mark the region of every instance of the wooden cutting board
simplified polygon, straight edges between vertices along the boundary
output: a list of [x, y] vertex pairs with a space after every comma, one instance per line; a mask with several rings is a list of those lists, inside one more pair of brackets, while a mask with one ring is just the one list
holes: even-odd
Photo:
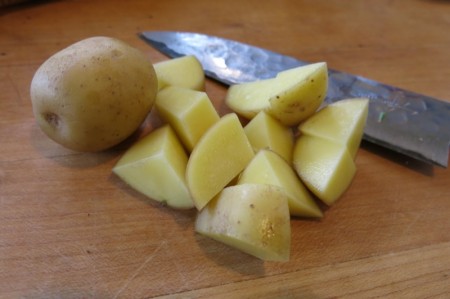
[[[326, 209], [324, 218], [318, 221], [296, 218], [292, 220], [291, 260], [285, 263], [264, 262], [194, 233], [195, 211], [175, 211], [162, 206], [130, 189], [111, 172], [113, 165], [133, 141], [162, 123], [152, 113], [134, 137], [112, 150], [95, 154], [76, 153], [63, 148], [46, 137], [34, 122], [29, 96], [30, 81], [37, 67], [53, 53], [80, 39], [96, 35], [104, 35], [119, 38], [142, 50], [154, 62], [166, 59], [139, 39], [136, 34], [143, 30], [174, 30], [203, 32], [243, 41], [310, 61], [327, 61], [329, 67], [346, 71], [450, 101], [450, 5], [448, 1], [427, 0], [307, 1], [208, 1], [204, 0], [182, 1], [94, 1], [41, 1], [0, 8], [0, 298], [146, 298], [160, 296], [180, 298], [319, 298], [336, 297], [359, 298], [367, 297], [416, 298], [433, 297], [446, 298], [450, 293], [450, 173], [448, 169], [429, 166], [364, 142], [357, 156], [357, 174], [351, 186], [336, 204]], [[207, 92], [221, 114], [228, 111], [223, 103], [226, 87], [208, 80]]]

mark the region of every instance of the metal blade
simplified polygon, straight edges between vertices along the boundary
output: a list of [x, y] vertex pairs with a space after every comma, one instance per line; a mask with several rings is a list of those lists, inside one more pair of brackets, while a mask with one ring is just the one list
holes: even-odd
[[[448, 167], [448, 153], [450, 142], [450, 103], [409, 91], [377, 82], [363, 77], [329, 69], [329, 81], [328, 94], [325, 101], [329, 103], [346, 98], [359, 97], [365, 97], [370, 99], [369, 114], [365, 129], [364, 136], [366, 140], [417, 159], [443, 167]], [[200, 60], [207, 76], [229, 85], [274, 77], [280, 71], [307, 64], [303, 61], [267, 50], [235, 41], [202, 34], [185, 32], [144, 32], [140, 34], [141, 38], [163, 53], [173, 58], [188, 55], [194, 55]]]

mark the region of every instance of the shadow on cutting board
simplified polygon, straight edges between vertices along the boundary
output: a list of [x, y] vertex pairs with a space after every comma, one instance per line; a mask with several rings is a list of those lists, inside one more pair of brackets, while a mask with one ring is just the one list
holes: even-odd
[[402, 154], [385, 148], [363, 140], [361, 144], [361, 148], [390, 161], [405, 167], [409, 169], [422, 174], [426, 176], [432, 177], [434, 174], [434, 166], [428, 163], [421, 161], [417, 160]]

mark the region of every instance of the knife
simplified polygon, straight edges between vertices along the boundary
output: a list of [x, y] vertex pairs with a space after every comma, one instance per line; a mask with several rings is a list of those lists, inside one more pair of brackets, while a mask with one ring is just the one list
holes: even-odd
[[[369, 98], [369, 113], [363, 138], [368, 141], [416, 159], [443, 167], [448, 167], [448, 153], [450, 142], [450, 103], [417, 93], [381, 83], [359, 76], [335, 70], [329, 69], [328, 93], [324, 103], [331, 103], [345, 98], [362, 97]], [[287, 69], [304, 65], [309, 63], [297, 59], [247, 44], [223, 38], [196, 33], [163, 31], [147, 31], [139, 34], [142, 39], [167, 56], [174, 58], [187, 55], [193, 55], [197, 57], [203, 66], [206, 76], [228, 85], [270, 78], [275, 76], [279, 72]]]

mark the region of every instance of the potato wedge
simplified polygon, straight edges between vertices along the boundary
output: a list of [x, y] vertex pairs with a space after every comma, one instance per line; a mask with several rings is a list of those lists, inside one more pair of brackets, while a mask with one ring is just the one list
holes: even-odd
[[286, 194], [276, 186], [259, 184], [243, 184], [241, 185], [227, 187], [208, 204], [198, 215], [195, 224], [196, 232], [226, 244], [263, 260], [272, 261], [289, 261], [291, 239], [290, 220]]
[[320, 62], [295, 68], [281, 72], [274, 78], [230, 86], [226, 96], [226, 104], [235, 112], [249, 119], [253, 118], [258, 113], [263, 110], [270, 114], [283, 124], [289, 126], [297, 125], [303, 120], [310, 116], [318, 109], [325, 98], [328, 86], [328, 77], [327, 66], [325, 62]]
[[176, 86], [169, 86], [158, 92], [156, 100], [155, 106], [161, 116], [175, 131], [188, 151], [190, 153], [204, 133], [215, 123], [220, 119], [218, 114], [208, 96], [205, 92], [190, 89]]
[[264, 111], [261, 111], [243, 128], [255, 152], [257, 152], [261, 149], [270, 149], [278, 154], [287, 161], [291, 162], [294, 140], [294, 138], [292, 129], [283, 125], [278, 121]]
[[189, 192], [186, 184], [185, 175], [188, 158], [186, 153], [172, 128], [167, 125], [153, 131], [129, 148], [113, 168], [113, 172], [134, 189], [143, 194], [155, 200], [166, 204], [171, 207], [179, 209], [187, 209], [195, 206]]
[[344, 192], [349, 186], [356, 172], [356, 168], [353, 160], [347, 149], [344, 145], [314, 136], [302, 135], [297, 140], [294, 147], [293, 160], [294, 167], [301, 180], [308, 188], [313, 193], [324, 202], [329, 205], [333, 204]]
[[345, 99], [331, 104], [325, 107], [316, 113], [299, 125], [299, 131], [303, 134], [324, 138], [346, 146], [351, 156], [355, 158], [361, 142], [368, 113], [369, 100], [366, 98], [356, 98], [352, 99]]
[[253, 157], [254, 153], [242, 126], [236, 114], [231, 113], [224, 116], [205, 133], [194, 148], [189, 158], [186, 173], [186, 178], [189, 190], [194, 201], [195, 206], [200, 210], [232, 180], [241, 172]]
[[201, 91], [205, 90], [205, 75], [201, 64], [197, 58], [193, 55], [189, 55], [159, 62], [153, 65], [155, 70], [158, 81], [158, 89], [161, 90], [168, 86], [178, 86]]
[[241, 174], [237, 183], [238, 184], [253, 183], [274, 185], [279, 187], [285, 192], [288, 197], [289, 211], [292, 216], [313, 217], [322, 217], [323, 215], [320, 209], [317, 205], [307, 189], [300, 180], [292, 167], [282, 158], [277, 154], [269, 150], [260, 150], [247, 166]]

